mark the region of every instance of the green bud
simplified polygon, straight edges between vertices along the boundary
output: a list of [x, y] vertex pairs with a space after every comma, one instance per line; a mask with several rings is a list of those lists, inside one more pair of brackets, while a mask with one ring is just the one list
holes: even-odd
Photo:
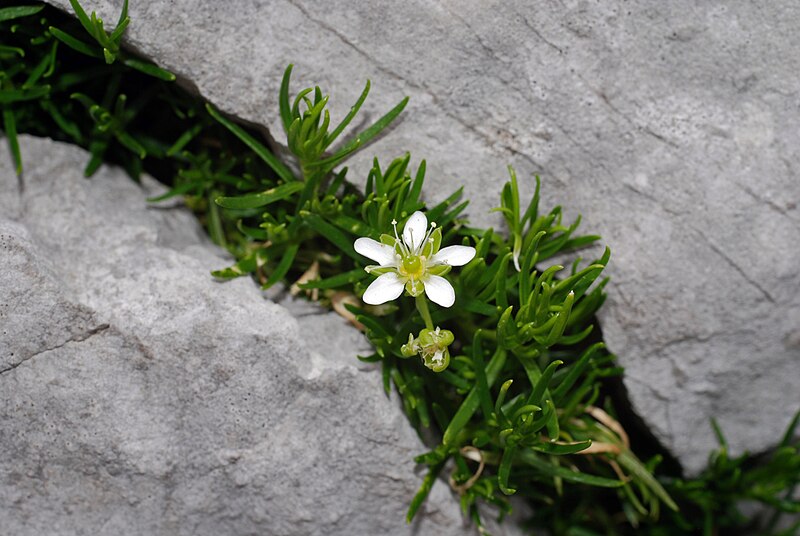
[[413, 334], [409, 334], [408, 342], [401, 347], [401, 355], [404, 357], [411, 357], [416, 355], [419, 353], [420, 347], [419, 343], [413, 336]]
[[448, 330], [443, 330], [439, 328], [432, 330], [426, 328], [420, 331], [419, 340], [420, 345], [424, 347], [431, 346], [439, 346], [446, 347], [454, 341], [454, 336], [452, 332]]
[[454, 336], [451, 331], [438, 328], [434, 330], [426, 328], [421, 330], [418, 338], [414, 338], [413, 334], [409, 334], [408, 342], [401, 347], [401, 355], [404, 357], [411, 357], [418, 354], [422, 359], [425, 366], [436, 372], [440, 372], [444, 370], [449, 366], [450, 356], [448, 347], [454, 340]]
[[454, 340], [454, 336], [451, 331], [438, 328], [434, 330], [425, 328], [421, 331], [417, 342], [420, 349], [419, 353], [423, 360], [424, 365], [435, 372], [440, 372], [444, 370], [448, 367], [450, 360], [450, 356], [448, 347]]
[[449, 350], [445, 347], [442, 349], [435, 346], [435, 350], [431, 352], [428, 348], [423, 348], [422, 357], [424, 365], [435, 372], [442, 372], [449, 366], [450, 358]]

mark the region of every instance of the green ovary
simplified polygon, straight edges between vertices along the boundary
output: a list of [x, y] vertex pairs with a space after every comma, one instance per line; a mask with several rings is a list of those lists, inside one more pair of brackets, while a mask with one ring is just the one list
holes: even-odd
[[421, 279], [424, 273], [425, 264], [424, 259], [419, 256], [411, 255], [404, 258], [398, 270], [402, 276], [417, 280]]

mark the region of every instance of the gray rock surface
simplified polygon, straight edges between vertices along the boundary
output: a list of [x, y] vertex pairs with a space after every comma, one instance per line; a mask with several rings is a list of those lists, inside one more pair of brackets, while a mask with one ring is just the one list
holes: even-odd
[[0, 448], [0, 533], [19, 535], [87, 535], [104, 534], [191, 535], [470, 534], [446, 485], [438, 482], [419, 521], [406, 526], [404, 513], [421, 480], [411, 459], [425, 450], [396, 403], [383, 394], [379, 372], [358, 364], [354, 354], [366, 351], [364, 338], [339, 317], [304, 304], [293, 304], [297, 317], [269, 300], [246, 278], [222, 284], [212, 280], [208, 271], [228, 262], [205, 240], [192, 215], [180, 208], [149, 208], [144, 198], [157, 190], [151, 179], [138, 187], [119, 169], [104, 167], [89, 181], [81, 176], [87, 156], [80, 148], [22, 135], [20, 140], [26, 165], [24, 189], [21, 193], [5, 146], [0, 155]]
[[[545, 199], [584, 215], [585, 229], [602, 234], [613, 251], [611, 296], [602, 316], [605, 337], [628, 371], [625, 379], [634, 408], [691, 474], [701, 468], [714, 441], [708, 418], [716, 415], [735, 452], [767, 449], [779, 436], [800, 404], [800, 216], [798, 73], [800, 69], [800, 6], [787, 1], [768, 3], [590, 2], [583, 0], [544, 3], [467, 1], [358, 3], [336, 0], [323, 5], [305, 0], [231, 1], [223, 12], [215, 3], [198, 0], [132, 2], [129, 43], [195, 85], [201, 93], [226, 111], [264, 125], [281, 138], [276, 98], [283, 68], [296, 63], [294, 89], [317, 82], [333, 94], [333, 109], [340, 118], [357, 96], [364, 79], [372, 78], [374, 89], [366, 107], [375, 119], [406, 95], [412, 96], [405, 118], [392, 133], [352, 163], [352, 181], [363, 176], [373, 152], [387, 160], [409, 149], [416, 159], [429, 159], [427, 194], [437, 200], [464, 183], [473, 221], [494, 223], [486, 210], [495, 205], [508, 162], [525, 178], [542, 173]], [[87, 1], [83, 2], [113, 21], [121, 2]], [[68, 0], [49, 0], [66, 7]]]

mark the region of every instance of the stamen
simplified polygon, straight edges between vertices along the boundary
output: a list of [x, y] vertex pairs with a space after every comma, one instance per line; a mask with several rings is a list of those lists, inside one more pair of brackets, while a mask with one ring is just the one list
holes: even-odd
[[403, 256], [407, 256], [409, 252], [406, 246], [400, 238], [398, 234], [397, 227], [397, 220], [393, 219], [390, 224], [393, 226], [395, 238], [395, 244], [400, 246], [400, 249]]
[[426, 242], [433, 243], [432, 234], [436, 226], [436, 222], [431, 222], [430, 227], [425, 236], [423, 240], [416, 249], [417, 254], [421, 253], [423, 247]]

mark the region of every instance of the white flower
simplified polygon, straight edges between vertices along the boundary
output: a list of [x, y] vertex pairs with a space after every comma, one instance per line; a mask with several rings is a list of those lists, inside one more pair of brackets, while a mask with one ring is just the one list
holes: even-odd
[[380, 274], [378, 278], [369, 286], [363, 296], [364, 302], [371, 305], [378, 305], [398, 298], [405, 288], [411, 296], [417, 296], [424, 292], [434, 302], [444, 307], [451, 307], [456, 299], [453, 287], [442, 275], [446, 274], [452, 266], [463, 266], [475, 257], [476, 251], [473, 247], [454, 245], [439, 250], [442, 234], [433, 221], [429, 230], [426, 216], [418, 211], [411, 215], [405, 225], [401, 240], [397, 233], [396, 221], [392, 221], [395, 236], [383, 235], [380, 242], [364, 237], [357, 239], [354, 245], [355, 250], [360, 254], [378, 263], [378, 266], [367, 266], [366, 271]]

